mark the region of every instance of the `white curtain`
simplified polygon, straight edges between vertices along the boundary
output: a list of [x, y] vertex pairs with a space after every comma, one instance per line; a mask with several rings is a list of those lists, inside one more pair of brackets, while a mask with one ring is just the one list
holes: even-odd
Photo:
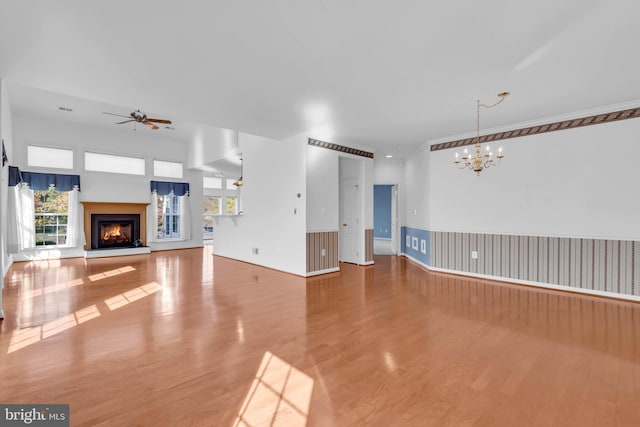
[[156, 191], [151, 193], [150, 203], [147, 209], [147, 243], [157, 242], [157, 214], [158, 210], [157, 195]]
[[22, 250], [35, 247], [35, 221], [34, 198], [34, 192], [26, 184], [17, 184], [13, 189], [13, 203], [9, 203], [8, 210], [9, 221], [8, 234], [8, 248], [10, 253], [17, 253]]
[[79, 198], [79, 190], [75, 188], [71, 191], [69, 191], [68, 208], [67, 239], [67, 246], [72, 247], [83, 246], [86, 242], [82, 225], [81, 213]]
[[191, 240], [191, 216], [190, 201], [188, 193], [183, 196], [178, 197], [179, 201], [179, 207], [180, 211], [179, 216], [180, 240]]

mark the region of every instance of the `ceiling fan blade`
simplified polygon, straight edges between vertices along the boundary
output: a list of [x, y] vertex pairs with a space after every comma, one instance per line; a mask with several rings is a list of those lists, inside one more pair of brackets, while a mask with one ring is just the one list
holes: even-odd
[[171, 124], [173, 123], [169, 120], [159, 119], [147, 118], [146, 121], [148, 122], [152, 122], [164, 124]]
[[136, 120], [126, 120], [128, 121], [124, 121], [116, 123], [117, 124], [123, 124], [128, 123]]
[[152, 129], [155, 130], [159, 129], [159, 127], [152, 123], [151, 124], [148, 120], [144, 122], [143, 123]]
[[129, 116], [118, 114], [111, 113], [105, 112], [102, 113], [105, 114], [121, 117], [130, 118], [130, 116]]

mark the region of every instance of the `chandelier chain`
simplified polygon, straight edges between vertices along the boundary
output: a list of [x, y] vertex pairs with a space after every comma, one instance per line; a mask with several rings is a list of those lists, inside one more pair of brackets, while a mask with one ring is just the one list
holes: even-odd
[[[481, 151], [480, 134], [480, 107], [492, 108], [503, 102], [506, 96], [509, 95], [509, 92], [503, 92], [498, 94], [499, 100], [493, 104], [489, 105], [485, 104], [481, 104], [480, 100], [477, 100], [476, 117], [476, 133], [475, 154], [473, 155], [468, 153], [467, 149], [464, 150], [464, 155], [461, 159], [458, 153], [456, 153], [454, 163], [461, 169], [469, 169], [475, 172], [479, 175], [481, 171], [488, 168], [493, 165], [498, 165], [494, 162], [493, 155], [488, 146], [486, 148], [486, 154], [482, 155]], [[497, 157], [499, 163], [503, 157], [502, 148], [500, 148]]]

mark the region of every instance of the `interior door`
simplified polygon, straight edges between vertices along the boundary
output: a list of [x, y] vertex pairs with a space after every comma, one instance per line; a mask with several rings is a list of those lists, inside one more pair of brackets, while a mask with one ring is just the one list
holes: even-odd
[[345, 262], [359, 264], [359, 253], [358, 248], [360, 223], [359, 212], [360, 203], [359, 182], [357, 178], [350, 178], [342, 181], [342, 200], [340, 236], [341, 250], [340, 249], [341, 261]]

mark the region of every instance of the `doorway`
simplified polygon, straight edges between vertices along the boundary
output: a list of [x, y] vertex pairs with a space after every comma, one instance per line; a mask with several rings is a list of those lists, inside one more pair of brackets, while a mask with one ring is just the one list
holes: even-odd
[[374, 255], [396, 255], [398, 251], [397, 224], [397, 193], [398, 195], [397, 185], [374, 185]]
[[359, 263], [359, 236], [360, 220], [359, 216], [360, 186], [358, 178], [349, 178], [341, 181], [341, 191], [342, 197], [340, 221], [340, 261], [357, 264]]

